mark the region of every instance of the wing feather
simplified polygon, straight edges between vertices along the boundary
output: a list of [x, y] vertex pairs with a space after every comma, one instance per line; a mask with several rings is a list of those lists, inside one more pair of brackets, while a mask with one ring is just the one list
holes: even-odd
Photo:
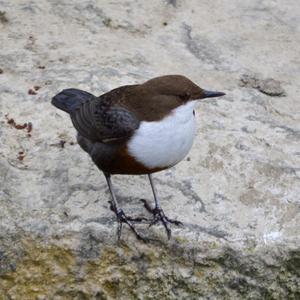
[[95, 142], [100, 142], [107, 143], [121, 139], [129, 138], [139, 126], [140, 122], [136, 116], [125, 107], [116, 102], [109, 103], [107, 97], [102, 97], [96, 98], [96, 97], [84, 103], [71, 114], [72, 121], [79, 134]]

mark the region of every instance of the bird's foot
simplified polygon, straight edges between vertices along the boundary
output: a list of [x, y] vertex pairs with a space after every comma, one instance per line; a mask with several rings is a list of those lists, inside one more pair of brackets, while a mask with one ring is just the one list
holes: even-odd
[[161, 207], [157, 206], [154, 208], [151, 207], [146, 200], [142, 199], [140, 200], [143, 202], [144, 206], [149, 212], [153, 214], [153, 218], [149, 226], [151, 226], [159, 222], [159, 221], [162, 222], [163, 225], [166, 231], [168, 239], [170, 239], [171, 235], [171, 230], [168, 225], [170, 223], [176, 225], [176, 226], [183, 225], [183, 223], [177, 220], [171, 219], [167, 217]]
[[114, 212], [117, 218], [118, 226], [117, 231], [118, 241], [120, 240], [121, 236], [123, 223], [127, 224], [129, 227], [134, 233], [137, 238], [138, 239], [144, 242], [148, 242], [148, 239], [137, 232], [137, 231], [134, 225], [133, 226], [133, 222], [138, 223], [139, 223], [148, 219], [142, 217], [138, 217], [134, 218], [126, 215], [123, 210], [115, 207], [111, 201], [109, 201], [110, 205], [110, 209]]

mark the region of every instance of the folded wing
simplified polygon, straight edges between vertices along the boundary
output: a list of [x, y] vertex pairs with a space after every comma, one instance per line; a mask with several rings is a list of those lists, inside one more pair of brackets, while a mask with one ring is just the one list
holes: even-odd
[[73, 123], [79, 134], [94, 142], [108, 143], [113, 141], [125, 139], [129, 138], [138, 127], [140, 122], [134, 114], [127, 109], [116, 102], [112, 103], [104, 97], [97, 98], [95, 97], [83, 103], [74, 111], [70, 114]]

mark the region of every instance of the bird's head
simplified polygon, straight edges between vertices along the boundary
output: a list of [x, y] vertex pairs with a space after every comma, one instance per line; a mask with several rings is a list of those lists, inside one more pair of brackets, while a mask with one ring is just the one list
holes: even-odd
[[148, 89], [152, 90], [152, 92], [162, 95], [169, 95], [176, 96], [184, 103], [194, 100], [198, 100], [206, 98], [215, 97], [220, 97], [226, 94], [222, 92], [212, 91], [208, 91], [201, 88], [190, 80], [184, 76], [180, 75], [167, 75], [165, 76], [157, 77], [150, 80], [144, 83], [143, 86]]

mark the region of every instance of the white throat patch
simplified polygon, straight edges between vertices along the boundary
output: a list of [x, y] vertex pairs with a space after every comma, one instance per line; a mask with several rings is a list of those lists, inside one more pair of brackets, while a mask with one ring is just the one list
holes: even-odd
[[174, 109], [171, 114], [159, 121], [147, 122], [145, 121], [141, 122], [140, 127], [138, 128], [128, 144], [128, 151], [135, 159], [149, 168], [157, 168], [173, 166], [182, 160], [188, 153], [193, 143], [196, 129], [196, 124], [193, 112], [197, 101], [191, 101]]

